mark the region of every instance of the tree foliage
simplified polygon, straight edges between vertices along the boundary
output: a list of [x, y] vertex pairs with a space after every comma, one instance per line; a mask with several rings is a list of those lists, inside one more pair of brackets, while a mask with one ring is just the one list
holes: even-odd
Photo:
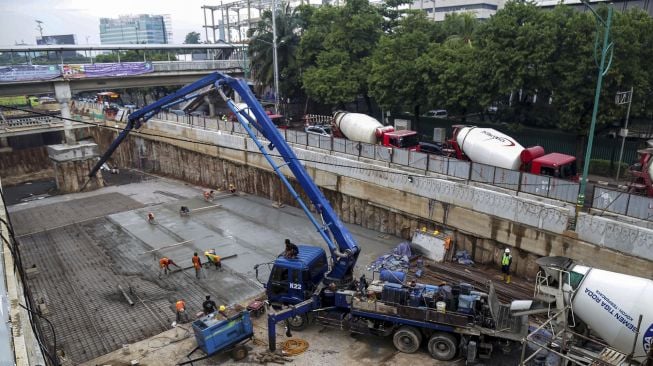
[[307, 41], [302, 40], [301, 46], [304, 59], [309, 65], [302, 77], [303, 86], [308, 95], [318, 101], [325, 103], [341, 105], [356, 99], [358, 95], [368, 96], [368, 89], [367, 78], [369, 70], [369, 59], [381, 35], [383, 19], [380, 14], [378, 9], [370, 4], [367, 0], [350, 0], [342, 7], [323, 6], [315, 11], [304, 36]]
[[[297, 59], [297, 48], [299, 44], [302, 28], [306, 22], [302, 12], [307, 11], [307, 7], [300, 7], [293, 10], [288, 4], [282, 4], [276, 15], [277, 51], [278, 66], [280, 85], [280, 94], [285, 97], [293, 98], [299, 95], [297, 86], [301, 73]], [[268, 10], [262, 13], [261, 21], [258, 22], [257, 27], [250, 30], [248, 35], [250, 39], [248, 47], [248, 54], [251, 59], [251, 65], [253, 73], [253, 78], [256, 82], [258, 92], [274, 84], [273, 41], [272, 12]]]
[[200, 42], [200, 34], [197, 32], [191, 31], [193, 32], [189, 32], [185, 37], [184, 44], [199, 44]]
[[433, 39], [437, 36], [439, 28], [435, 23], [427, 19], [423, 12], [415, 12], [400, 20], [393, 33], [383, 35], [374, 51], [370, 61], [368, 80], [371, 96], [385, 109], [408, 109], [412, 110], [428, 104], [427, 80], [423, 78], [416, 61], [426, 52]]

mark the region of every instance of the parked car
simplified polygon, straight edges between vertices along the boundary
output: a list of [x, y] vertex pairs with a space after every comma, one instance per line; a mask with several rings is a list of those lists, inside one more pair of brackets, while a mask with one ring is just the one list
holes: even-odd
[[442, 144], [436, 143], [423, 142], [419, 142], [420, 150], [422, 152], [430, 154], [439, 155], [444, 155], [443, 150]]
[[305, 132], [310, 134], [314, 134], [322, 136], [326, 136], [331, 137], [332, 133], [331, 126], [323, 125], [312, 125], [314, 126], [309, 126], [305, 127]]
[[186, 116], [186, 112], [182, 110], [174, 109], [170, 109], [169, 112], [178, 116]]
[[448, 116], [448, 114], [446, 110], [442, 109], [437, 109], [439, 110], [430, 110], [426, 112], [423, 116], [427, 117], [438, 118], [447, 118]]

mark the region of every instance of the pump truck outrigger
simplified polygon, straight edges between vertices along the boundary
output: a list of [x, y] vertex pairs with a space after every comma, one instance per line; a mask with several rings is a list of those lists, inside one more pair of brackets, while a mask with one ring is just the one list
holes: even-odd
[[[432, 357], [441, 360], [451, 360], [463, 349], [468, 360], [490, 355], [494, 340], [519, 341], [527, 334], [528, 316], [511, 314], [509, 305], [499, 303], [491, 283], [487, 293], [474, 290], [470, 285], [438, 286], [417, 284], [410, 287], [395, 283], [375, 281], [367, 288], [373, 296], [357, 293], [353, 272], [360, 250], [356, 242], [318, 187], [312, 180], [293, 151], [254, 96], [245, 82], [216, 72], [129, 115], [127, 125], [89, 173], [92, 177], [133, 128], [138, 128], [160, 110], [196, 96], [189, 94], [211, 85], [215, 87], [270, 165], [306, 214], [327, 245], [330, 258], [321, 246], [298, 245], [299, 251], [297, 258], [279, 257], [273, 262], [269, 278], [265, 282], [267, 296], [274, 309], [268, 312], [268, 333], [270, 350], [274, 351], [276, 346], [276, 323], [285, 320], [290, 328], [301, 329], [314, 319], [356, 333], [385, 336], [392, 335], [394, 344], [400, 351], [410, 353], [417, 351], [424, 340]], [[318, 218], [313, 215], [281, 171], [281, 167], [269, 153], [275, 148], [311, 202]], [[248, 112], [242, 110], [228, 97], [226, 87], [236, 92], [249, 108]], [[269, 141], [266, 146], [259, 140], [253, 127]]]

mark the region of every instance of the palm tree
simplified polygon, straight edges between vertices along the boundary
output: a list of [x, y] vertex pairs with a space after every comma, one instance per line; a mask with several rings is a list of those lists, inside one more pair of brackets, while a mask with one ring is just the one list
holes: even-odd
[[445, 31], [448, 36], [446, 40], [448, 42], [461, 42], [471, 47], [474, 34], [479, 24], [479, 22], [472, 13], [464, 12], [466, 13], [457, 13], [447, 14], [443, 24]]
[[[301, 20], [297, 9], [294, 10], [285, 2], [276, 13], [277, 40], [277, 51], [280, 85], [280, 94], [286, 97], [293, 97], [300, 89], [297, 84], [300, 79], [296, 57], [296, 50], [300, 42]], [[274, 85], [272, 14], [271, 10], [266, 10], [255, 28], [249, 30], [248, 35], [250, 39], [248, 47], [248, 54], [251, 64], [252, 76], [255, 82], [256, 92], [261, 93], [266, 87]]]

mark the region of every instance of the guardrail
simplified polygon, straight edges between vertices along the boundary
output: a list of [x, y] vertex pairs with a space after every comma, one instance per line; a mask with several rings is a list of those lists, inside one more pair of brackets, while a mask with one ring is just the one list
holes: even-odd
[[51, 126], [54, 124], [63, 124], [63, 120], [59, 119], [55, 117], [45, 116], [39, 117], [30, 117], [14, 119], [8, 119], [5, 121], [0, 120], [0, 129], [11, 129], [40, 126]]
[[204, 70], [224, 70], [243, 69], [245, 64], [245, 60], [203, 60], [199, 61], [155, 61], [151, 63], [155, 72], [191, 71]]
[[605, 188], [598, 186], [594, 186], [592, 208], [618, 214], [645, 220], [650, 220], [653, 216], [653, 198], [646, 197], [612, 189]]
[[[318, 135], [294, 130], [278, 129], [288, 142], [315, 148], [351, 155], [352, 157], [369, 159], [385, 165], [393, 164], [439, 174], [462, 180], [487, 184], [517, 192], [521, 192], [570, 203], [576, 203], [579, 190], [579, 184], [575, 182], [551, 177], [538, 175], [500, 168], [488, 165], [469, 162], [446, 157], [371, 144], [357, 142], [345, 139]], [[238, 123], [218, 120], [201, 116], [179, 115], [162, 112], [156, 118], [210, 130], [219, 130], [232, 133], [247, 134]]]

